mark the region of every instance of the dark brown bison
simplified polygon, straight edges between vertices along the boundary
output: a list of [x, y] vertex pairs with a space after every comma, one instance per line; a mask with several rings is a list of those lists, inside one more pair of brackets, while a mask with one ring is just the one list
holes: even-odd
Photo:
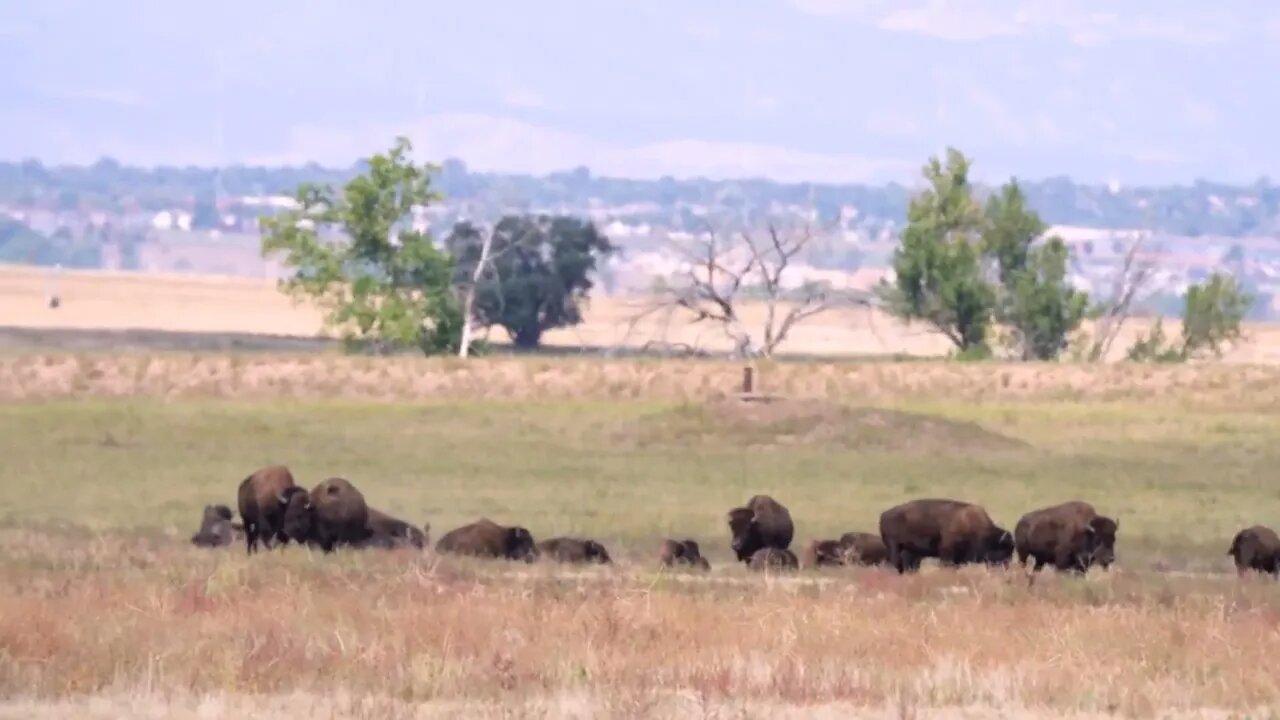
[[1035, 560], [1033, 572], [1038, 572], [1045, 564], [1052, 564], [1057, 570], [1083, 573], [1096, 564], [1106, 569], [1115, 560], [1114, 548], [1118, 524], [1114, 519], [1098, 514], [1091, 504], [1081, 501], [1070, 501], [1029, 512], [1022, 517], [1015, 527], [1014, 537], [1018, 561], [1025, 567], [1029, 557]]
[[794, 570], [799, 568], [798, 561], [794, 553], [787, 549], [772, 547], [765, 547], [756, 551], [751, 557], [748, 563], [748, 568], [753, 571], [780, 570]]
[[233, 522], [233, 512], [227, 505], [221, 504], [204, 506], [200, 528], [190, 539], [191, 543], [200, 547], [220, 547], [229, 545], [234, 541], [237, 534], [243, 531], [243, 525]]
[[984, 562], [990, 565], [1007, 565], [1014, 551], [1013, 536], [1006, 530], [996, 525], [983, 507], [970, 503], [947, 499], [918, 499], [891, 508], [881, 513], [879, 529], [886, 547], [889, 561], [900, 573], [918, 570], [922, 558], [935, 557], [948, 566]]
[[288, 468], [283, 465], [272, 465], [261, 468], [244, 479], [238, 487], [238, 508], [244, 527], [247, 554], [255, 552], [259, 541], [269, 550], [274, 540], [286, 545], [290, 538], [284, 531], [284, 514], [291, 497], [296, 493], [305, 493], [304, 489], [296, 485]]
[[663, 541], [659, 555], [660, 563], [665, 567], [676, 565], [684, 565], [703, 570], [710, 570], [709, 562], [701, 556], [699, 544], [695, 541], [690, 539], [679, 540], [667, 539]]
[[570, 563], [585, 563], [612, 564], [611, 558], [605, 547], [595, 540], [581, 538], [557, 537], [536, 543], [539, 557], [545, 557], [559, 562]]
[[1275, 531], [1268, 527], [1258, 525], [1241, 530], [1235, 536], [1227, 554], [1233, 558], [1238, 574], [1242, 575], [1250, 570], [1280, 576], [1280, 539]]
[[888, 559], [887, 547], [881, 537], [873, 533], [853, 531], [843, 534], [839, 539], [839, 544], [846, 564], [867, 566], [885, 564]]
[[838, 540], [819, 540], [815, 539], [808, 544], [802, 552], [800, 558], [800, 566], [806, 568], [841, 566], [845, 564], [843, 548]]
[[440, 538], [436, 546], [438, 552], [532, 562], [537, 559], [538, 553], [533, 537], [527, 529], [517, 526], [508, 527], [499, 525], [485, 518], [450, 531]]
[[428, 542], [429, 524], [420, 529], [407, 522], [391, 516], [370, 506], [367, 510], [367, 526], [368, 536], [362, 543], [364, 547], [392, 549], [410, 546], [419, 549], [425, 548]]
[[327, 554], [340, 545], [363, 546], [371, 534], [368, 525], [368, 507], [363, 495], [357, 488], [344, 478], [334, 477], [320, 482], [308, 493], [304, 491], [292, 494], [286, 503], [284, 521], [284, 529], [288, 536], [298, 542], [320, 547]]
[[794, 526], [788, 509], [767, 495], [756, 495], [749, 499], [746, 505], [729, 511], [727, 518], [732, 537], [731, 546], [740, 562], [748, 562], [758, 550], [765, 548], [788, 549], [794, 534]]

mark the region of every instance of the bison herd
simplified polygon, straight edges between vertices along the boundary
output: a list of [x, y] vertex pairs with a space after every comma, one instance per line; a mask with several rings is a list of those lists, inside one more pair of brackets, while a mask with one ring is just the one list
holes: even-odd
[[[1083, 573], [1096, 566], [1106, 569], [1114, 562], [1118, 520], [1098, 513], [1088, 502], [1070, 501], [1026, 513], [1011, 532], [995, 523], [982, 505], [948, 499], [916, 499], [887, 509], [880, 514], [878, 532], [849, 531], [836, 539], [813, 539], [797, 557], [790, 548], [796, 531], [789, 509], [768, 495], [757, 495], [726, 514], [732, 552], [751, 570], [780, 570], [853, 565], [893, 567], [899, 573], [915, 572], [926, 557], [952, 567], [968, 564], [1008, 566], [1015, 554], [1023, 567], [1033, 560], [1033, 573], [1048, 565], [1060, 571]], [[362, 492], [344, 478], [328, 478], [309, 490], [296, 484], [287, 466], [277, 465], [261, 468], [241, 481], [238, 491], [239, 524], [228, 505], [206, 505], [199, 531], [190, 540], [199, 547], [229, 546], [237, 535], [243, 535], [248, 553], [291, 541], [330, 552], [339, 546], [366, 548], [426, 547], [430, 525], [419, 528], [368, 506]], [[530, 562], [543, 558], [557, 562], [612, 564], [612, 558], [604, 546], [591, 538], [557, 537], [537, 542], [526, 527], [504, 526], [483, 518], [445, 533], [436, 543], [437, 552]], [[1251, 570], [1280, 576], [1280, 538], [1268, 527], [1256, 526], [1239, 531], [1228, 550], [1239, 573]], [[697, 542], [690, 539], [664, 539], [657, 556], [661, 565], [710, 570]]]

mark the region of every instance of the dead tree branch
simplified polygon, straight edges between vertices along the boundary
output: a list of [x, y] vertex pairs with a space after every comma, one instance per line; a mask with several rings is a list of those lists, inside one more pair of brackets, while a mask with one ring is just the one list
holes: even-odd
[[1099, 308], [1100, 312], [1095, 325], [1094, 335], [1088, 358], [1092, 362], [1104, 361], [1126, 322], [1131, 315], [1135, 304], [1154, 276], [1155, 265], [1150, 261], [1139, 256], [1146, 234], [1139, 233], [1130, 243], [1121, 264], [1113, 279], [1110, 297]]

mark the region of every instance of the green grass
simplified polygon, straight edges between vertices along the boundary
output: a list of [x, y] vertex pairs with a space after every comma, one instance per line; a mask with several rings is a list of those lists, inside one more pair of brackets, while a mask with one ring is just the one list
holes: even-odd
[[902, 431], [916, 434], [911, 444], [849, 442], [850, 434], [873, 433], [880, 439], [895, 427], [858, 425], [859, 414], [834, 413], [830, 421], [844, 424], [809, 438], [790, 432], [813, 424], [786, 419], [789, 438], [772, 446], [759, 428], [745, 428], [678, 405], [637, 402], [457, 402], [411, 405], [334, 402], [164, 401], [136, 399], [11, 404], [0, 411], [0, 523], [29, 527], [190, 534], [205, 502], [235, 504], [235, 487], [248, 472], [267, 463], [286, 462], [304, 486], [336, 474], [356, 482], [371, 503], [417, 524], [431, 522], [433, 536], [480, 516], [528, 526], [537, 538], [574, 532], [598, 536], [617, 547], [615, 554], [649, 556], [664, 535], [700, 537], [714, 561], [728, 559], [724, 512], [756, 493], [770, 493], [790, 507], [797, 524], [797, 543], [854, 529], [875, 530], [880, 511], [912, 497], [947, 496], [979, 502], [1010, 530], [1023, 512], [1064, 499], [1083, 498], [1121, 519], [1120, 562], [1147, 566], [1158, 561], [1174, 567], [1228, 567], [1224, 552], [1235, 530], [1252, 523], [1280, 524], [1280, 415], [1190, 410], [1163, 404], [1041, 402], [1000, 405], [898, 404], [894, 409], [978, 424], [984, 431], [1027, 443], [1023, 448], [957, 442], [977, 431], [968, 424], [943, 433], [948, 423], [903, 422]]

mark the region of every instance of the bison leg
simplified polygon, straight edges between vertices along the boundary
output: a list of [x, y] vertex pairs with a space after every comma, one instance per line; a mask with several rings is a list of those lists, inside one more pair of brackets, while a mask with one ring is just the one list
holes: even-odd
[[250, 523], [246, 522], [244, 528], [246, 543], [246, 554], [253, 554], [257, 549], [257, 527], [255, 523]]

